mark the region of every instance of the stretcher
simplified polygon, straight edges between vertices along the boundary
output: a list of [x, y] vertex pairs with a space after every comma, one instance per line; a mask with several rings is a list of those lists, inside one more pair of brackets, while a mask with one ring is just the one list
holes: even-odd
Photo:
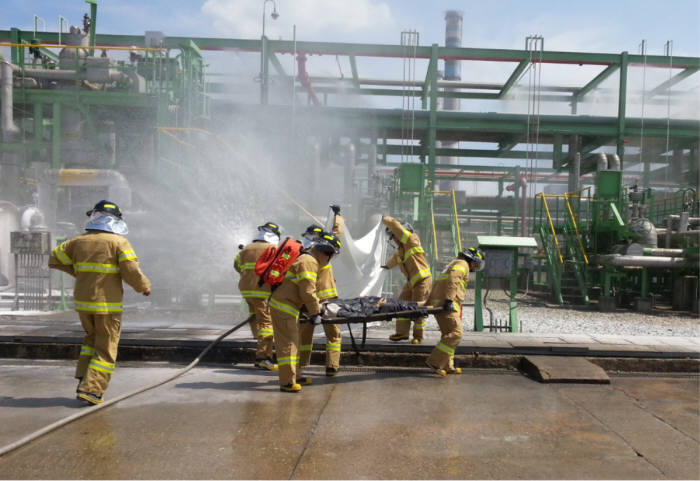
[[397, 317], [409, 318], [422, 317], [431, 314], [439, 313], [443, 311], [443, 307], [429, 307], [429, 308], [387, 312], [372, 314], [362, 317], [322, 317], [322, 324], [338, 324], [361, 323], [365, 324], [369, 322], [390, 320]]
[[[427, 308], [388, 312], [384, 312], [367, 315], [360, 317], [342, 317], [332, 316], [322, 317], [322, 324], [347, 324], [350, 337], [353, 349], [360, 358], [360, 353], [353, 334], [350, 324], [363, 324], [362, 338], [360, 346], [361, 348], [365, 347], [367, 331], [367, 323], [377, 321], [388, 321], [396, 317], [411, 318], [423, 317], [430, 314], [434, 314], [445, 311], [442, 307], [427, 307]], [[309, 322], [311, 318], [305, 317], [300, 317], [300, 323]]]

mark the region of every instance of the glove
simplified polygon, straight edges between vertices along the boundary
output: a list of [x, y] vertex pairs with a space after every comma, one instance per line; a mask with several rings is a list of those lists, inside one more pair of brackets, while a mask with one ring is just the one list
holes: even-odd
[[317, 326], [321, 324], [322, 322], [322, 316], [319, 314], [317, 314], [310, 317], [310, 322], [315, 326]]
[[388, 271], [389, 267], [386, 265], [381, 265], [380, 267], [383, 269], [387, 269]]
[[447, 299], [444, 304], [443, 306], [443, 310], [450, 311], [455, 311], [454, 305], [455, 303], [451, 300]]
[[337, 215], [340, 213], [340, 206], [335, 204], [331, 204], [330, 207], [334, 214]]

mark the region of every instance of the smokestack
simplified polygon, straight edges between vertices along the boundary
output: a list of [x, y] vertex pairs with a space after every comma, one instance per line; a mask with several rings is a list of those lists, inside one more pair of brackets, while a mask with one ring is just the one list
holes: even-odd
[[[462, 34], [463, 12], [454, 10], [450, 10], [445, 13], [446, 28], [445, 33], [445, 47], [462, 47]], [[458, 60], [445, 60], [444, 69], [444, 80], [451, 81], [461, 81], [461, 62]], [[460, 99], [456, 98], [444, 98], [442, 105], [443, 110], [460, 110]], [[440, 181], [438, 186], [439, 190], [456, 190], [458, 183], [455, 181]], [[458, 157], [439, 157], [437, 163], [458, 165]], [[448, 148], [458, 148], [458, 142], [444, 142], [439, 142], [439, 147]]]

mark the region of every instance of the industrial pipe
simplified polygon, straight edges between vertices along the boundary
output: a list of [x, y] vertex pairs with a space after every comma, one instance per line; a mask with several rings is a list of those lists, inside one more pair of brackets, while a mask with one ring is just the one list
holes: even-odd
[[681, 257], [640, 256], [631, 256], [613, 254], [609, 255], [600, 255], [594, 257], [594, 261], [599, 264], [608, 265], [612, 265], [622, 267], [638, 267], [661, 268], [672, 268], [670, 269], [690, 267], [697, 264], [689, 260]]
[[310, 78], [306, 69], [306, 64], [307, 58], [304, 53], [300, 53], [297, 55], [298, 73], [298, 77], [301, 84], [306, 90], [308, 95], [310, 99], [314, 105], [320, 105], [320, 102], [313, 89]]
[[64, 81], [74, 81], [77, 77], [81, 80], [87, 80], [93, 82], [102, 82], [125, 81], [130, 78], [124, 73], [113, 69], [97, 69], [89, 70], [84, 74], [79, 74], [76, 70], [54, 69], [26, 68], [22, 70], [22, 75], [26, 77], [38, 79]]
[[644, 256], [649, 256], [672, 257], [682, 257], [684, 254], [684, 249], [659, 248], [644, 248], [643, 252]]
[[21, 132], [14, 121], [13, 112], [13, 65], [5, 60], [0, 55], [0, 103], [2, 107], [1, 118], [0, 123], [4, 142], [8, 142], [15, 138]]
[[598, 153], [596, 157], [596, 170], [598, 171], [602, 171], [607, 170], [608, 166], [608, 160], [605, 154], [603, 153]]
[[[527, 184], [527, 179], [525, 173], [520, 175], [521, 199], [520, 197], [521, 205], [521, 215], [520, 224], [521, 236], [525, 236], [526, 224], [527, 196], [527, 190], [526, 192]], [[514, 183], [506, 187], [506, 191], [512, 191], [514, 192], [517, 187]]]
[[608, 170], [618, 171], [621, 170], [621, 162], [619, 156], [616, 154], [607, 154], [607, 158]]

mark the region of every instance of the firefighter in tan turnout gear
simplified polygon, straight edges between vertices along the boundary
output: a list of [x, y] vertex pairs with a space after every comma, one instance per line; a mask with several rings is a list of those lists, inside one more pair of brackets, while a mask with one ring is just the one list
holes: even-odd
[[[340, 325], [327, 323], [323, 325], [326, 336], [326, 376], [336, 376], [339, 371], [342, 338]], [[317, 296], [320, 302], [330, 301], [339, 298], [331, 264], [330, 262], [319, 270], [317, 281]], [[313, 346], [313, 335], [315, 327], [313, 323], [300, 323], [300, 329], [299, 364], [300, 368], [309, 365]], [[302, 236], [302, 245], [307, 248], [315, 242], [324, 231], [319, 225], [310, 225]], [[340, 207], [336, 205], [330, 205], [334, 215], [332, 233], [339, 239], [344, 227], [344, 221], [340, 214]]]
[[[418, 236], [409, 224], [402, 225], [399, 221], [389, 216], [385, 216], [381, 219], [385, 226], [390, 241], [397, 245], [397, 250], [393, 257], [381, 268], [390, 269], [398, 265], [406, 278], [406, 283], [397, 299], [402, 300], [423, 303], [427, 301], [431, 289], [432, 279], [428, 262]], [[396, 317], [396, 332], [388, 338], [392, 341], [400, 341], [409, 339], [411, 318]], [[414, 319], [412, 344], [420, 344], [423, 339], [425, 324], [425, 317]]]
[[299, 339], [299, 312], [304, 306], [312, 324], [317, 325], [321, 323], [321, 305], [316, 294], [318, 274], [319, 270], [330, 262], [331, 257], [340, 251], [340, 242], [334, 234], [322, 233], [316, 241], [293, 262], [285, 274], [284, 281], [274, 290], [269, 302], [275, 337], [279, 370], [280, 390], [287, 392], [301, 392], [301, 384], [311, 384], [311, 379], [300, 376], [301, 372], [297, 370]]
[[437, 374], [441, 376], [448, 374], [460, 374], [462, 369], [454, 366], [454, 355], [463, 333], [461, 317], [461, 305], [464, 299], [469, 272], [482, 270], [485, 265], [485, 258], [482, 251], [472, 247], [459, 253], [458, 258], [454, 260], [439, 274], [430, 294], [429, 304], [436, 307], [443, 307], [444, 311], [436, 314], [435, 316], [441, 331], [441, 339], [426, 361], [427, 365]]
[[129, 231], [123, 219], [121, 211], [115, 203], [103, 200], [97, 203], [87, 214], [90, 218], [85, 227], [86, 233], [64, 242], [54, 249], [49, 260], [49, 267], [63, 271], [75, 277], [74, 301], [85, 335], [75, 374], [78, 380], [77, 398], [91, 404], [100, 404], [115, 367], [120, 336], [123, 293], [122, 279], [135, 290], [146, 296], [150, 295], [150, 281], [140, 270], [137, 257], [128, 240], [124, 237]]
[[254, 240], [240, 251], [234, 259], [234, 268], [240, 275], [238, 287], [249, 308], [249, 313], [255, 315], [254, 319], [249, 322], [253, 336], [257, 341], [255, 365], [263, 369], [274, 371], [279, 368], [273, 359], [273, 331], [268, 302], [271, 291], [270, 286], [264, 283], [259, 285], [259, 277], [255, 272], [256, 262], [260, 256], [268, 247], [279, 243], [281, 233], [277, 224], [268, 222], [258, 228], [258, 232]]

